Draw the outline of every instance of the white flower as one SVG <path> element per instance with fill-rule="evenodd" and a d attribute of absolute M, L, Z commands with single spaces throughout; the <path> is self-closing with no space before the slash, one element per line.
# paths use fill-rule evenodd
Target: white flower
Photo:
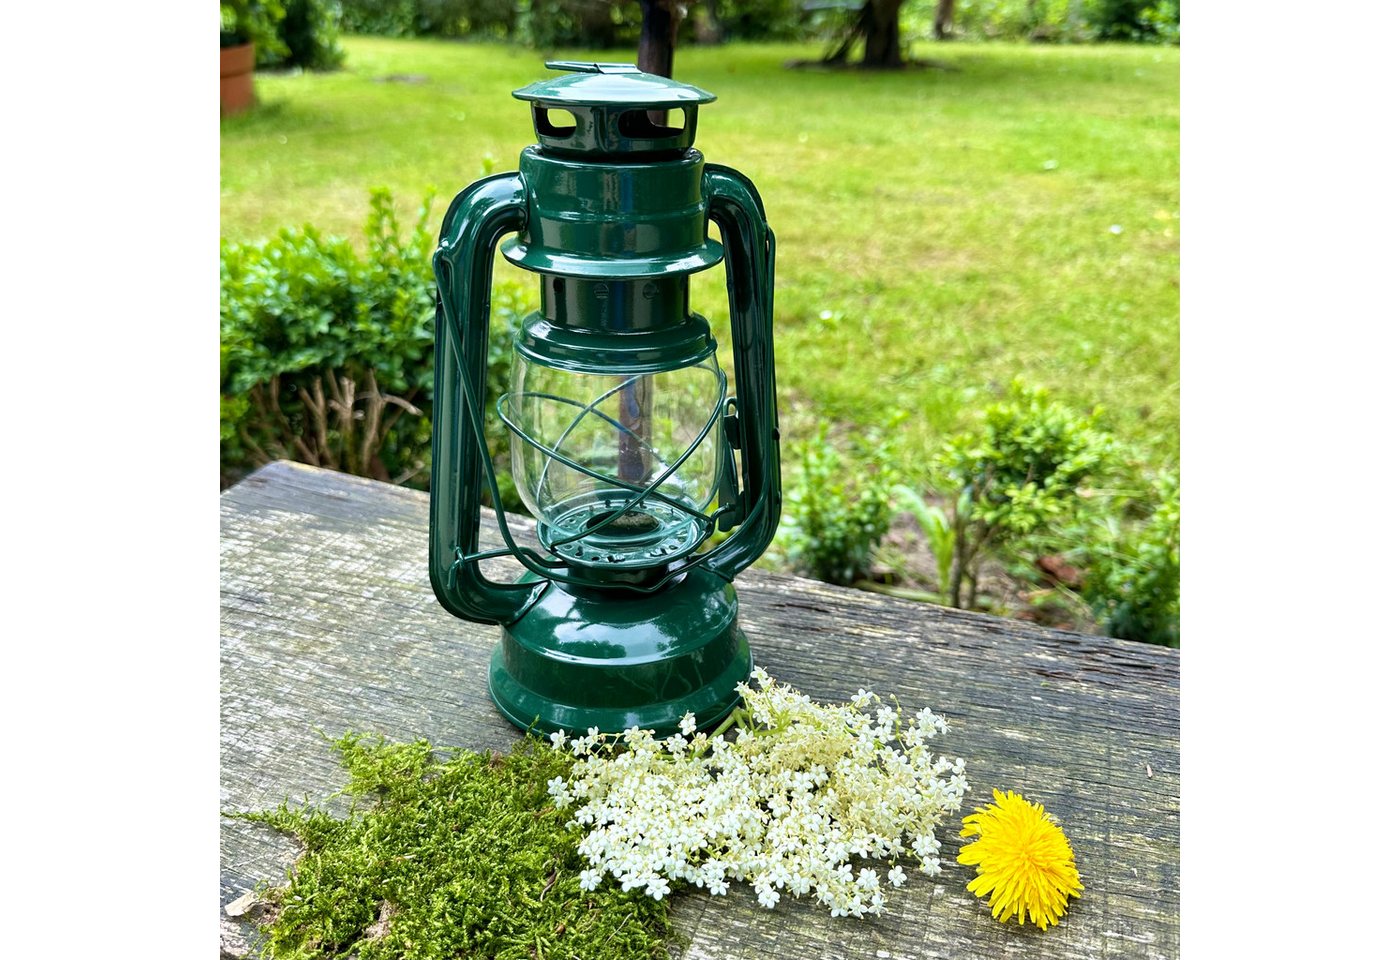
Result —
<path fill-rule="evenodd" d="M 553 799 L 556 807 L 561 808 L 565 806 L 569 803 L 568 790 L 562 777 L 556 777 L 547 782 L 547 792 Z"/>
<path fill-rule="evenodd" d="M 567 734 L 561 729 L 554 732 L 550 737 L 551 745 L 552 749 L 557 751 L 562 749 L 567 741 Z"/>
<path fill-rule="evenodd" d="M 894 861 L 912 851 L 925 872 L 937 872 L 939 847 L 934 831 L 959 808 L 967 788 L 962 761 L 939 757 L 924 744 L 947 730 L 942 718 L 925 709 L 910 720 L 865 689 L 847 702 L 825 706 L 755 669 L 751 685 L 738 685 L 743 711 L 729 740 L 697 734 L 694 714 L 682 717 L 678 733 L 659 741 L 652 730 L 631 729 L 618 736 L 593 730 L 569 743 L 576 757 L 568 777 L 550 782 L 548 792 L 560 806 L 574 805 L 573 820 L 580 833 L 578 851 L 590 867 L 580 875 L 581 888 L 592 889 L 610 873 L 624 890 L 640 889 L 659 900 L 681 885 L 691 885 L 725 896 L 733 881 L 750 885 L 763 908 L 774 908 L 784 891 L 795 897 L 812 896 L 835 916 L 863 916 L 883 910 L 884 894 L 877 871 L 865 867 L 855 874 L 853 856 Z M 907 876 L 897 864 L 887 873 L 891 888 L 902 886 Z"/>

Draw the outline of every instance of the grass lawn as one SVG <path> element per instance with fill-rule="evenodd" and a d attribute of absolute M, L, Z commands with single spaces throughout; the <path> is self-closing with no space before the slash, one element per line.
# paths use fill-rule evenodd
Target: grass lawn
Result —
<path fill-rule="evenodd" d="M 915 53 L 949 67 L 890 74 L 785 70 L 785 61 L 819 55 L 818 45 L 687 47 L 677 53 L 676 76 L 718 94 L 718 101 L 701 109 L 697 145 L 710 160 L 739 168 L 759 185 L 778 241 L 777 354 L 785 439 L 808 435 L 819 416 L 859 426 L 881 424 L 895 409 L 909 412 L 896 443 L 909 479 L 919 479 L 948 432 L 972 425 L 975 412 L 1017 376 L 1084 410 L 1101 405 L 1106 427 L 1139 446 L 1155 468 L 1176 464 L 1179 447 L 1178 50 L 1160 47 L 924 44 Z M 357 235 L 371 186 L 389 185 L 407 214 L 429 187 L 438 190 L 437 217 L 455 192 L 482 174 L 485 156 L 500 170 L 514 169 L 519 149 L 533 141 L 528 110 L 509 91 L 544 75 L 542 54 L 505 46 L 349 37 L 345 70 L 327 75 L 258 75 L 259 109 L 222 122 L 222 231 L 236 240 L 266 236 L 282 224 L 312 223 L 329 232 Z M 721 268 L 695 278 L 692 302 L 717 325 L 727 322 Z M 631 61 L 633 51 L 559 51 L 561 57 Z"/>

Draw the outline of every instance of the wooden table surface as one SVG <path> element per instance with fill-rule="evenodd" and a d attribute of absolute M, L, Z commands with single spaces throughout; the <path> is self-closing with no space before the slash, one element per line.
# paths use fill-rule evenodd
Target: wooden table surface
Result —
<path fill-rule="evenodd" d="M 992 788 L 1014 788 L 1056 814 L 1073 844 L 1086 891 L 1051 931 L 1000 924 L 964 890 L 973 869 L 953 862 L 960 842 L 953 823 L 944 826 L 944 872 L 935 880 L 911 870 L 911 882 L 889 894 L 886 913 L 875 919 L 832 918 L 808 898 L 765 911 L 738 886 L 722 899 L 688 891 L 673 897 L 674 917 L 690 942 L 677 952 L 682 958 L 846 958 L 1177 957 L 1179 950 L 1179 656 L 1174 650 L 1053 630 L 752 570 L 739 578 L 740 615 L 759 666 L 820 700 L 844 699 L 861 687 L 898 697 L 907 710 L 929 705 L 951 723 L 944 750 L 965 757 L 971 789 L 963 813 L 990 799 Z M 520 734 L 496 713 L 486 689 L 486 670 L 497 629 L 457 620 L 438 606 L 428 582 L 426 494 L 288 462 L 264 468 L 221 495 L 221 802 L 224 810 L 270 807 L 287 797 L 322 799 L 345 784 L 324 738 L 354 729 L 471 748 L 506 748 Z M 280 882 L 295 853 L 295 844 L 259 825 L 221 818 L 221 905 L 265 879 Z M 483 529 L 485 544 L 497 545 L 493 523 Z"/>

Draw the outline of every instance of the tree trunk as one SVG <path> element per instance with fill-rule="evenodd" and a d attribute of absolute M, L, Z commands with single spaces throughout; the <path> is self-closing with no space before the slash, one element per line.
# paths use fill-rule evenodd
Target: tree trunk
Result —
<path fill-rule="evenodd" d="M 865 48 L 862 65 L 867 68 L 897 68 L 903 66 L 899 32 L 899 10 L 904 0 L 868 0 L 863 15 L 865 19 Z"/>
<path fill-rule="evenodd" d="M 724 33 L 723 24 L 719 15 L 718 0 L 705 0 L 705 17 L 696 16 L 693 28 L 695 32 L 695 41 L 699 44 L 709 45 L 722 43 L 724 39 Z"/>
<path fill-rule="evenodd" d="M 667 77 L 672 77 L 677 33 L 682 14 L 677 0 L 639 0 L 642 12 L 641 34 L 638 51 L 638 68 L 644 72 Z"/>
<path fill-rule="evenodd" d="M 939 0 L 935 15 L 934 30 L 935 38 L 939 40 L 947 40 L 951 35 L 954 21 L 955 5 L 955 0 Z"/>
<path fill-rule="evenodd" d="M 955 549 L 954 562 L 951 575 L 951 584 L 948 590 L 948 597 L 951 605 L 955 608 L 961 608 L 961 599 L 962 584 L 965 574 L 965 562 L 963 550 L 963 546 L 960 542 Z"/>

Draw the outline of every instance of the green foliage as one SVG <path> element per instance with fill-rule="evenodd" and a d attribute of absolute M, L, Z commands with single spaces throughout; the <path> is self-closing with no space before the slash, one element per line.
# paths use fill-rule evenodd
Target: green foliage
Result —
<path fill-rule="evenodd" d="M 769 40 L 792 39 L 810 35 L 812 31 L 812 15 L 800 0 L 719 0 L 713 6 L 725 39 L 736 40 Z M 691 17 L 698 11 L 692 9 Z"/>
<path fill-rule="evenodd" d="M 1068 519 L 1083 502 L 1081 488 L 1108 464 L 1115 450 L 1111 439 L 1096 427 L 1098 411 L 1086 418 L 1050 399 L 1046 391 L 1012 383 L 1007 399 L 984 410 L 982 430 L 957 436 L 947 443 L 939 461 L 958 504 L 952 524 L 956 541 L 951 599 L 955 606 L 975 603 L 978 566 L 984 552 L 1042 532 L 1054 522 Z"/>
<path fill-rule="evenodd" d="M 670 929 L 666 904 L 610 883 L 592 892 L 581 891 L 577 875 L 584 866 L 567 813 L 556 808 L 546 792 L 549 779 L 567 775 L 571 759 L 528 736 L 508 754 L 455 750 L 441 758 L 427 742 L 391 743 L 350 732 L 332 744 L 348 774 L 349 814 L 342 820 L 320 805 L 293 808 L 285 802 L 274 810 L 228 815 L 266 824 L 298 838 L 306 849 L 288 874 L 288 883 L 265 894 L 273 905 L 262 951 L 267 958 L 323 958 L 355 956 L 363 960 L 434 958 L 537 960 L 546 956 L 647 960 L 664 958 Z"/>
<path fill-rule="evenodd" d="M 221 45 L 228 46 L 249 42 L 254 42 L 257 66 L 300 67 L 319 70 L 337 68 L 343 61 L 344 53 L 338 44 L 340 9 L 338 0 L 231 0 L 220 4 L 221 22 Z"/>
<path fill-rule="evenodd" d="M 278 28 L 286 13 L 281 0 L 229 0 L 220 4 L 221 22 L 221 46 L 235 46 L 250 42 L 254 44 L 259 64 L 276 62 L 288 52 L 279 34 Z"/>
<path fill-rule="evenodd" d="M 430 264 L 435 235 L 430 225 L 431 194 L 423 201 L 411 230 L 404 237 L 388 190 L 371 191 L 363 258 L 346 239 L 325 236 L 313 226 L 281 230 L 272 240 L 248 245 L 221 241 L 221 451 L 225 477 L 272 459 L 287 458 L 395 482 L 426 483 L 429 463 L 433 333 L 436 287 Z M 521 287 L 507 282 L 496 285 L 488 383 L 492 402 L 507 385 L 512 335 L 526 306 Z M 504 460 L 507 447 L 503 427 L 487 433 L 494 452 Z"/>
<path fill-rule="evenodd" d="M 1179 0 L 957 0 L 954 15 L 954 33 L 959 36 L 980 39 L 1005 39 L 1018 38 L 1054 42 L 1084 42 L 1098 39 L 1158 43 L 1179 43 Z M 908 0 L 901 8 L 901 27 L 907 36 L 931 37 L 938 0 Z"/>
<path fill-rule="evenodd" d="M 522 13 L 519 0 L 420 0 L 420 12 L 434 32 L 439 35 L 504 39 L 514 35 Z"/>
<path fill-rule="evenodd" d="M 633 0 L 342 0 L 344 30 L 353 33 L 399 37 L 431 36 L 509 39 L 542 49 L 562 46 L 611 47 L 636 44 L 640 22 L 640 6 Z"/>
<path fill-rule="evenodd" d="M 335 69 L 343 63 L 345 53 L 338 43 L 339 29 L 339 7 L 336 0 L 285 0 L 285 16 L 280 25 L 279 34 L 288 52 L 281 65 L 317 70 Z"/>
<path fill-rule="evenodd" d="M 891 494 L 895 479 L 892 451 L 887 437 L 876 430 L 854 440 L 849 455 L 843 455 L 830 440 L 830 424 L 822 420 L 812 440 L 797 445 L 799 468 L 787 485 L 787 500 L 780 537 L 790 562 L 802 573 L 836 584 L 850 584 L 868 573 L 874 551 L 890 528 Z"/>
<path fill-rule="evenodd" d="M 1097 0 L 1093 5 L 1093 19 L 1099 39 L 1165 43 L 1179 43 L 1179 0 Z"/>
<path fill-rule="evenodd" d="M 402 37 L 432 35 L 450 37 L 481 37 L 504 38 L 514 34 L 520 5 L 516 0 L 341 0 L 343 29 L 350 33 Z"/>
<path fill-rule="evenodd" d="M 896 484 L 892 491 L 896 502 L 901 508 L 910 512 L 922 530 L 936 563 L 939 587 L 950 599 L 952 595 L 952 571 L 956 545 L 955 531 L 946 514 L 939 506 L 929 504 L 919 492 L 904 484 Z"/>
<path fill-rule="evenodd" d="M 1079 529 L 1087 529 L 1078 552 L 1072 554 L 1084 567 L 1084 580 L 1081 592 L 1109 636 L 1179 647 L 1180 517 L 1179 476 L 1174 473 L 1162 477 L 1155 485 L 1156 502 L 1148 519 L 1138 523 L 1124 523 L 1117 515 L 1104 515 Z"/>
<path fill-rule="evenodd" d="M 636 45 L 640 33 L 641 9 L 636 0 L 530 0 L 522 4 L 518 40 L 537 49 L 551 49 L 564 46 L 602 48 Z"/>
<path fill-rule="evenodd" d="M 420 34 L 418 10 L 418 0 L 341 0 L 342 15 L 341 26 L 346 33 L 398 37 L 412 37 Z"/>

